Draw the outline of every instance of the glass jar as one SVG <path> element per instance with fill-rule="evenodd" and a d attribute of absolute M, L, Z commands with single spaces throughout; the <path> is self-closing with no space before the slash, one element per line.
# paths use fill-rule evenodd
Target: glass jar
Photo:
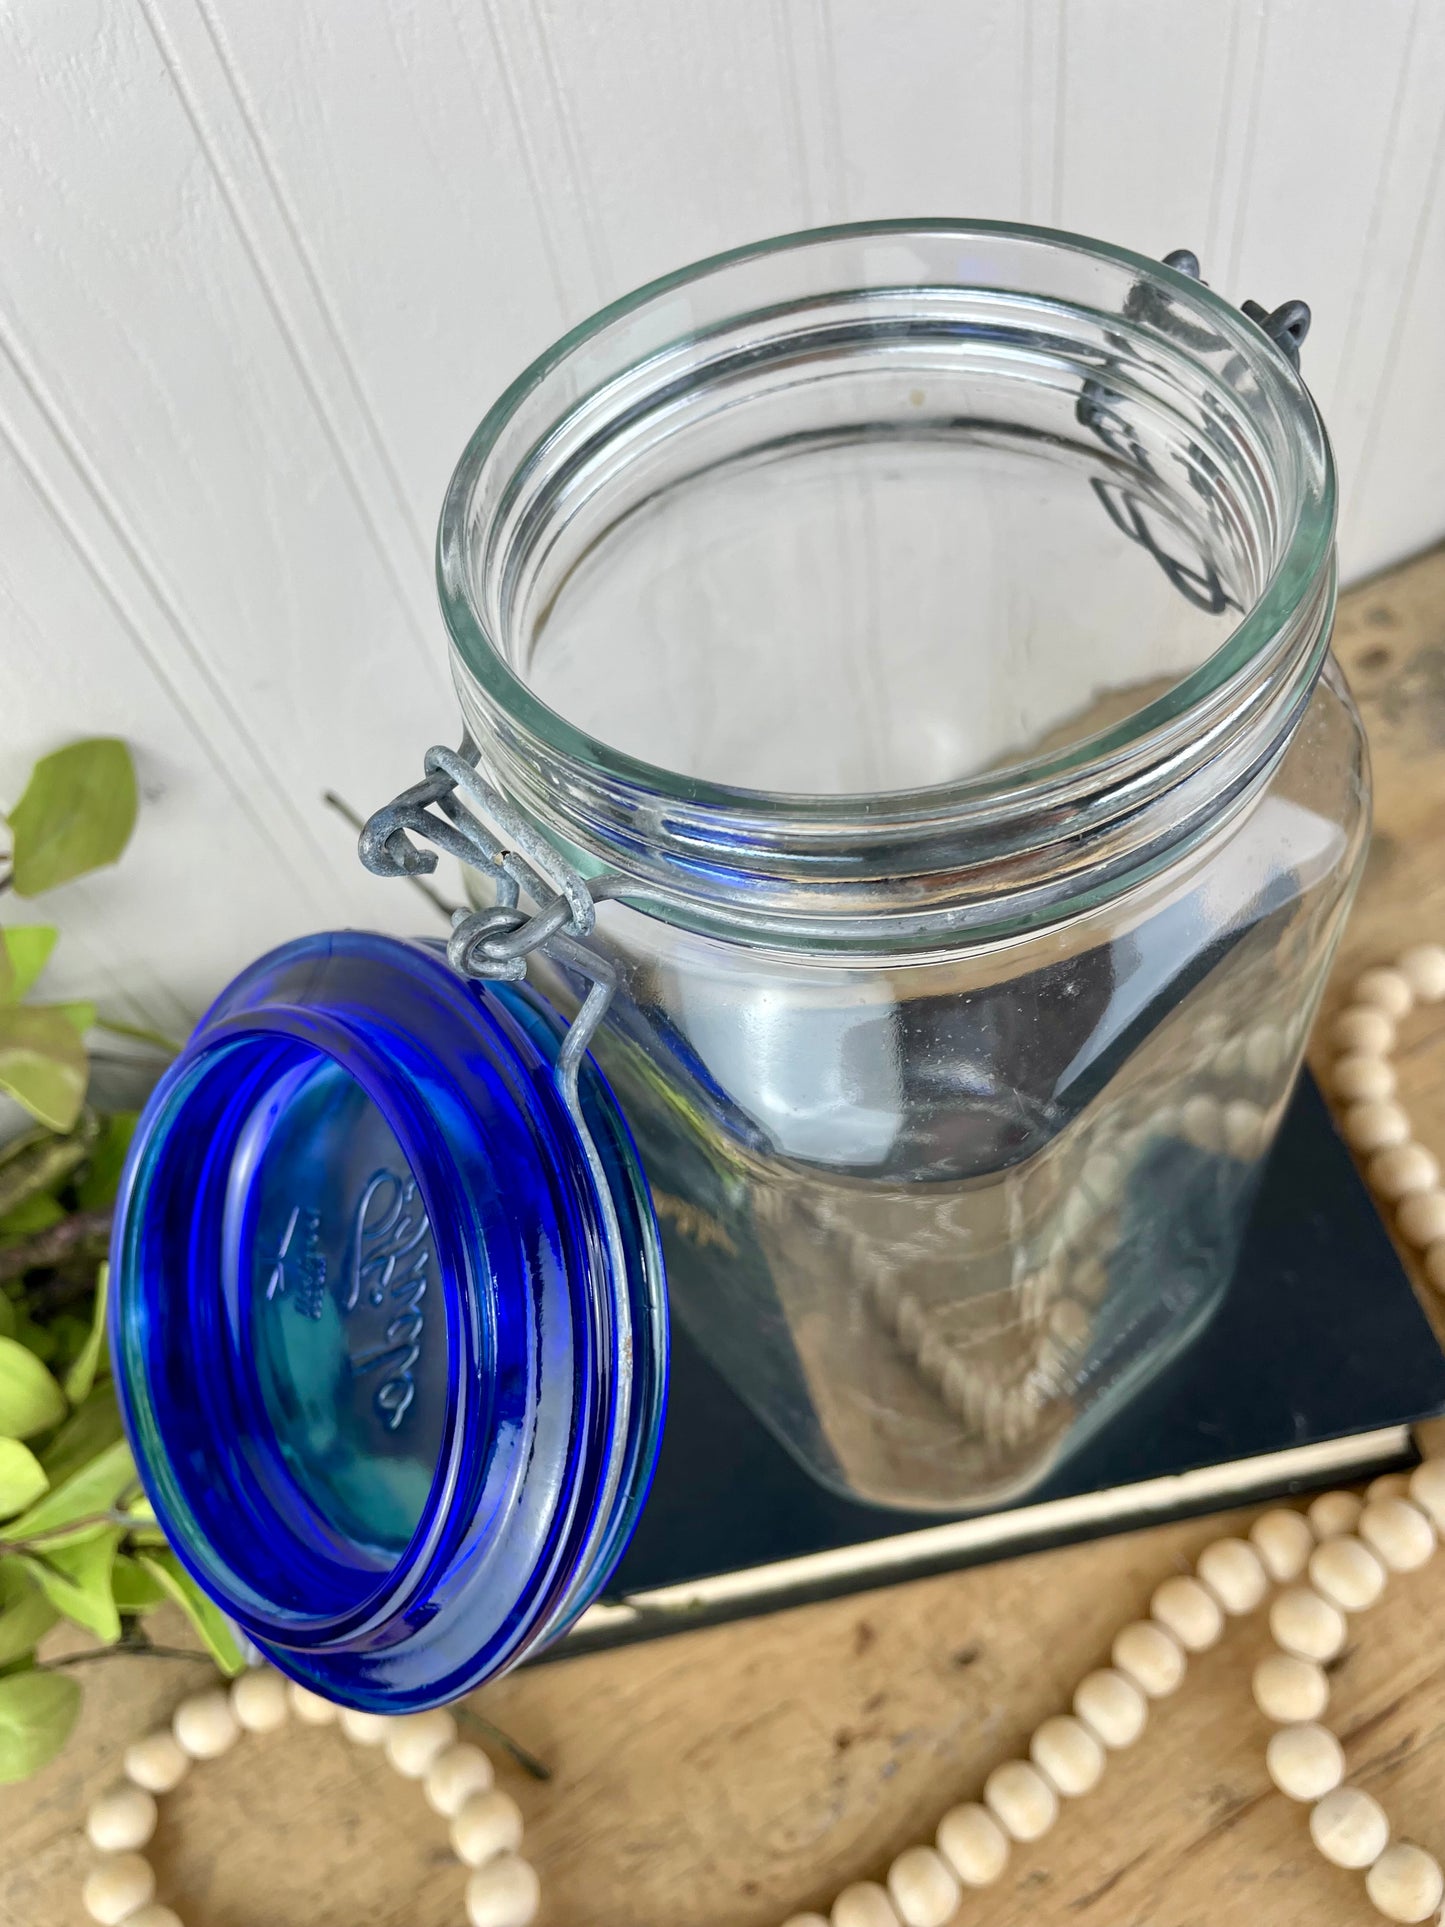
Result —
<path fill-rule="evenodd" d="M 820 1481 L 847 1495 L 920 1511 L 978 1509 L 1028 1488 L 1185 1346 L 1219 1304 L 1360 866 L 1367 822 L 1366 756 L 1355 712 L 1327 654 L 1334 595 L 1331 456 L 1307 391 L 1275 340 L 1187 274 L 1063 234 L 942 223 L 833 230 L 741 251 L 647 288 L 563 341 L 504 396 L 466 450 L 442 511 L 438 571 L 468 743 L 367 825 L 364 859 L 393 874 L 434 865 L 413 834 L 474 860 L 486 879 L 446 948 L 348 932 L 300 940 L 249 967 L 221 997 L 151 1098 L 132 1143 L 112 1233 L 111 1351 L 130 1442 L 165 1535 L 200 1586 L 291 1676 L 346 1704 L 394 1712 L 443 1702 L 552 1642 L 607 1582 L 645 1498 L 662 1422 L 669 1303 L 748 1404 Z"/>
<path fill-rule="evenodd" d="M 636 1136 L 663 1231 L 672 1308 L 739 1394 L 818 1479 L 847 1496 L 918 1510 L 980 1508 L 1025 1490 L 1185 1346 L 1220 1302 L 1361 864 L 1369 812 L 1365 744 L 1327 647 L 1334 605 L 1334 474 L 1323 427 L 1294 366 L 1264 330 L 1184 272 L 1066 234 L 942 221 L 818 231 L 739 251 L 656 283 L 577 329 L 508 390 L 468 445 L 442 510 L 438 572 L 462 712 L 483 773 L 585 878 L 608 877 L 591 940 L 615 968 L 618 989 L 593 1047 Z M 564 962 L 545 987 L 566 1008 L 586 986 Z"/>

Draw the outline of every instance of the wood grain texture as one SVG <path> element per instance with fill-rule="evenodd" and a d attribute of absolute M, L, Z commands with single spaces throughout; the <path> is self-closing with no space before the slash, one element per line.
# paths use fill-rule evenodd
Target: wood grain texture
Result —
<path fill-rule="evenodd" d="M 532 1670 L 479 1694 L 477 1706 L 554 1766 L 555 1780 L 541 1788 L 505 1764 L 501 1778 L 522 1804 L 554 1927 L 767 1927 L 797 1906 L 824 1905 L 847 1879 L 874 1874 L 984 1779 L 1107 1653 L 1114 1631 L 1228 1522 L 1200 1521 L 1162 1528 Z M 1262 1764 L 1267 1729 L 1247 1689 L 1265 1634 L 1253 1619 L 1193 1666 L 1183 1690 L 1152 1713 L 1149 1733 L 1043 1843 L 1018 1853 L 1008 1878 L 960 1916 L 985 1927 L 1105 1923 L 1107 1927 L 1343 1927 L 1365 1917 L 1359 1879 L 1323 1863 L 1308 1841 L 1302 1811 L 1271 1791 Z M 192 1927 L 442 1926 L 459 1918 L 462 1881 L 439 1821 L 373 1757 L 328 1731 L 294 1730 L 283 1739 L 251 1740 L 167 1801 L 156 1850 L 162 1894 Z M 1336 1008 L 1355 972 L 1413 940 L 1445 934 L 1445 550 L 1351 594 L 1342 607 L 1337 642 L 1372 738 L 1377 794 L 1374 849 L 1325 1011 Z M 1335 1710 L 1353 1778 L 1383 1800 L 1398 1830 L 1444 1851 L 1437 1792 L 1445 1765 L 1445 1619 L 1439 1559 L 1425 1573 L 1393 1581 L 1383 1604 L 1357 1623 L 1335 1675 Z M 63 1757 L 29 1786 L 0 1793 L 2 1927 L 56 1927 L 75 1918 L 86 1855 L 79 1827 L 86 1802 L 112 1782 L 125 1741 L 165 1715 L 205 1668 L 128 1660 L 91 1669 L 83 1723 Z M 1445 1006 L 1411 1019 L 1399 1057 L 1404 1095 L 1425 1141 L 1445 1150 Z"/>

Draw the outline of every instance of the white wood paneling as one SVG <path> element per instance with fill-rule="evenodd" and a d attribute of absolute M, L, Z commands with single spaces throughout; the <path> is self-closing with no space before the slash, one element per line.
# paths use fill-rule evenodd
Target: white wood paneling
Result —
<path fill-rule="evenodd" d="M 1317 309 L 1306 365 L 1339 445 L 1346 571 L 1363 574 L 1445 533 L 1445 12 L 1423 0 L 757 0 L 13 0 L 0 14 L 0 688 L 0 800 L 12 797 L 32 757 L 83 730 L 121 730 L 136 744 L 147 801 L 138 840 L 121 871 L 74 886 L 49 904 L 67 928 L 56 983 L 174 1027 L 249 953 L 294 931 L 349 919 L 406 928 L 419 915 L 408 892 L 364 879 L 319 793 L 329 783 L 366 808 L 414 774 L 424 745 L 455 730 L 428 561 L 436 509 L 455 454 L 491 399 L 529 357 L 600 302 L 697 254 L 812 222 L 921 212 L 1031 219 L 1091 231 L 1148 251 L 1195 246 L 1212 281 L 1235 298 L 1305 294 Z"/>

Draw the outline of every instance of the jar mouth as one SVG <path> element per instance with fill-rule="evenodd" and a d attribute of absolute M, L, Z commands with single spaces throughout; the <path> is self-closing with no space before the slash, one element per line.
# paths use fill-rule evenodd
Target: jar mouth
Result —
<path fill-rule="evenodd" d="M 532 365 L 496 403 L 469 443 L 445 497 L 438 538 L 438 583 L 467 724 L 506 787 L 591 866 L 615 868 L 683 899 L 710 896 L 709 869 L 755 884 L 777 913 L 800 913 L 810 882 L 913 881 L 904 894 L 937 908 L 937 876 L 1016 854 L 1041 819 L 1104 808 L 1114 823 L 1248 723 L 1255 760 L 1322 661 L 1331 606 L 1335 481 L 1327 438 L 1301 378 L 1254 322 L 1198 281 L 1134 253 L 1067 233 L 998 223 L 920 220 L 807 230 L 720 255 L 653 282 L 585 322 Z M 643 502 L 665 433 L 683 447 L 689 398 L 709 379 L 721 396 L 712 423 L 788 363 L 838 361 L 845 340 L 873 355 L 974 356 L 972 368 L 1028 376 L 1074 424 L 1066 437 L 1040 415 L 1022 439 L 1089 450 L 1156 508 L 1209 518 L 1236 575 L 1218 591 L 1240 607 L 1202 659 L 1116 720 L 937 781 L 823 787 L 749 786 L 639 755 L 596 734 L 544 699 L 524 669 L 525 621 L 550 612 L 570 518 L 583 533 L 618 511 L 625 485 Z M 1179 563 L 1166 536 L 1154 558 L 1165 571 Z M 883 890 L 848 908 L 877 916 Z M 1101 514 L 1135 516 L 1101 497 Z"/>

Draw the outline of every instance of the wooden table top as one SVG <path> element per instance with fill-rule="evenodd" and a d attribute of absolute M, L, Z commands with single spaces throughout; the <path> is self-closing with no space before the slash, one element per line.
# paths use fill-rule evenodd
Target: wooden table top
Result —
<path fill-rule="evenodd" d="M 1143 1610 L 1152 1589 L 1222 1529 L 1217 1520 L 1174 1525 L 538 1668 L 484 1690 L 475 1703 L 555 1769 L 544 1787 L 504 1762 L 500 1777 L 522 1806 L 549 1927 L 770 1927 L 796 1908 L 825 1905 L 848 1879 L 873 1876 L 984 1780 L 1107 1654 L 1116 1627 Z M 1302 1810 L 1272 1792 L 1263 1769 L 1264 1722 L 1251 1701 L 1248 1678 L 1266 1635 L 1258 1615 L 1193 1665 L 1183 1690 L 1153 1712 L 1147 1735 L 1039 1845 L 1017 1851 L 1002 1883 L 967 1900 L 959 1921 L 1119 1927 L 1327 1927 L 1371 1918 L 1358 1877 L 1329 1867 L 1310 1847 Z M 441 1927 L 462 1921 L 462 1874 L 446 1849 L 444 1824 L 373 1755 L 348 1746 L 335 1730 L 298 1729 L 245 1743 L 167 1799 L 153 1851 L 162 1895 L 191 1927 Z M 1376 765 L 1374 848 L 1334 982 L 1412 941 L 1445 937 L 1445 550 L 1352 592 L 1343 604 L 1336 644 L 1365 716 Z M 1382 1799 L 1398 1829 L 1445 1853 L 1445 1606 L 1438 1564 L 1400 1581 L 1360 1624 L 1337 1670 L 1333 1705 L 1354 1779 Z M 51 1927 L 80 1919 L 84 1806 L 116 1777 L 121 1749 L 206 1676 L 194 1663 L 128 1659 L 87 1668 L 85 1713 L 64 1755 L 27 1786 L 0 1790 L 0 1924 Z M 1445 1006 L 1412 1020 L 1399 1061 L 1404 1098 L 1424 1140 L 1445 1155 Z"/>

